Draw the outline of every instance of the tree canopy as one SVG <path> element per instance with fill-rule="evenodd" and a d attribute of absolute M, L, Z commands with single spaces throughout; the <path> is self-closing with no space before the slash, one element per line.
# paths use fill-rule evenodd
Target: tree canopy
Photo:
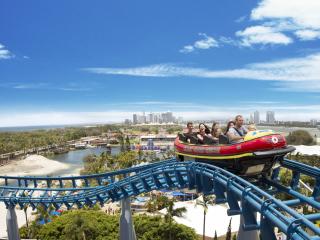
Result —
<path fill-rule="evenodd" d="M 48 240 L 59 240 L 57 239 L 65 240 L 69 239 L 76 240 L 113 240 L 119 238 L 119 215 L 108 215 L 102 211 L 88 210 L 71 210 L 65 212 L 60 216 L 53 218 L 51 222 L 41 226 L 37 225 L 33 222 L 32 224 L 34 228 L 32 232 L 32 238 Z M 165 222 L 160 216 L 155 216 L 153 217 L 145 215 L 141 215 L 137 216 L 134 216 L 135 231 L 138 239 L 147 240 L 152 239 L 157 240 L 168 239 L 171 233 L 172 239 L 179 240 L 197 240 L 197 235 L 193 229 L 180 224 L 174 223 L 170 224 Z M 25 227 L 23 227 L 20 232 L 22 238 L 27 237 L 23 235 L 27 232 Z"/>
<path fill-rule="evenodd" d="M 312 145 L 316 142 L 314 142 L 314 138 L 310 135 L 310 133 L 304 130 L 298 130 L 291 132 L 286 139 L 288 144 L 297 145 Z"/>

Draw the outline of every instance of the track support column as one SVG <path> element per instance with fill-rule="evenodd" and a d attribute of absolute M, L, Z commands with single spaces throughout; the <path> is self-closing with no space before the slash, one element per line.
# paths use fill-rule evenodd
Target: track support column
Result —
<path fill-rule="evenodd" d="M 9 206 L 7 210 L 6 220 L 7 228 L 8 240 L 20 240 L 20 236 L 18 227 L 17 218 L 14 206 Z"/>
<path fill-rule="evenodd" d="M 237 240 L 259 240 L 259 234 L 258 230 L 245 231 L 243 228 L 244 222 L 244 218 L 241 214 L 240 216 L 240 224 L 237 236 Z"/>
<path fill-rule="evenodd" d="M 132 217 L 131 208 L 130 197 L 129 197 L 122 200 L 121 201 L 121 207 L 120 226 L 120 240 L 136 240 L 136 236 L 133 224 Z"/>

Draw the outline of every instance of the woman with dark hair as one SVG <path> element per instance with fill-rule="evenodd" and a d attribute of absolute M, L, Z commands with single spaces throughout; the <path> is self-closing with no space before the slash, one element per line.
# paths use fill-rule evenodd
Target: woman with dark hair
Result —
<path fill-rule="evenodd" d="M 207 136 L 207 133 L 206 133 L 208 129 L 208 128 L 204 123 L 200 123 L 199 126 L 199 132 L 197 133 L 197 137 L 198 141 L 200 144 L 204 144 L 204 141 Z"/>
<path fill-rule="evenodd" d="M 230 128 L 232 128 L 235 126 L 235 122 L 233 121 L 229 121 L 227 124 L 226 131 L 225 129 L 224 135 L 228 135 L 227 134 Z"/>

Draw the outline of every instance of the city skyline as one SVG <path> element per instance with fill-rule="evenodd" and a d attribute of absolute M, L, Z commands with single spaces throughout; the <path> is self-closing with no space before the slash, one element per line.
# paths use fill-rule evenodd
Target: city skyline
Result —
<path fill-rule="evenodd" d="M 229 0 L 221 2 L 206 0 L 200 4 L 193 1 L 185 1 L 183 6 L 179 3 L 166 0 L 155 3 L 145 0 L 133 3 L 129 0 L 84 2 L 59 0 L 51 2 L 4 0 L 0 12 L 0 25 L 1 29 L 0 44 L 0 127 L 15 126 L 102 123 L 119 122 L 137 112 L 164 112 L 169 110 L 186 119 L 228 119 L 240 114 L 248 116 L 258 109 L 262 112 L 275 111 L 277 120 L 311 121 L 309 119 L 320 119 L 320 49 L 320 2 L 308 0 L 302 2 L 297 0 L 259 0 L 240 2 Z"/>

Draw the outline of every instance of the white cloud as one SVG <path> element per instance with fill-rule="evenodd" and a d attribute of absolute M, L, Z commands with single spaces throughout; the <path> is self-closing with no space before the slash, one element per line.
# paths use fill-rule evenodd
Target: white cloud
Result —
<path fill-rule="evenodd" d="M 151 65 L 151 66 L 131 68 L 86 68 L 85 70 L 94 73 L 105 74 L 139 76 L 154 77 L 171 77 L 180 76 L 206 78 L 220 78 L 243 79 L 262 80 L 266 81 L 287 82 L 281 86 L 287 87 L 288 91 L 293 90 L 298 90 L 320 92 L 320 53 L 316 53 L 300 58 L 292 58 L 260 63 L 255 63 L 247 65 L 242 68 L 222 70 L 211 70 L 203 68 L 182 67 L 177 65 L 167 64 Z M 277 84 L 277 89 L 280 87 Z"/>
<path fill-rule="evenodd" d="M 242 46 L 251 46 L 254 44 L 264 44 L 262 45 L 271 44 L 281 44 L 286 45 L 292 42 L 292 39 L 280 32 L 276 32 L 274 28 L 263 26 L 254 26 L 246 28 L 244 31 L 240 31 L 236 32 L 236 36 L 240 37 L 242 38 L 241 43 Z"/>
<path fill-rule="evenodd" d="M 244 46 L 249 46 L 252 44 L 268 43 L 277 44 L 282 44 L 286 45 L 294 42 L 287 36 L 289 33 L 295 35 L 300 40 L 306 41 L 309 40 L 314 40 L 320 38 L 320 1 L 314 0 L 261 0 L 257 7 L 253 9 L 250 16 L 250 20 L 253 21 L 258 22 L 257 26 L 251 26 L 242 31 L 238 31 L 237 35 L 243 38 Z M 253 28 L 254 30 L 258 27 L 261 31 L 254 31 L 254 33 L 245 33 Z"/>
<path fill-rule="evenodd" d="M 3 59 L 10 59 L 14 57 L 14 56 L 9 50 L 5 48 L 5 46 L 0 43 L 0 60 Z"/>
<path fill-rule="evenodd" d="M 280 23 L 287 20 L 291 21 L 298 27 L 302 29 L 308 28 L 315 29 L 320 29 L 320 1 L 316 0 L 262 0 L 255 9 L 252 10 L 251 15 L 251 19 L 256 20 L 278 20 Z"/>
<path fill-rule="evenodd" d="M 199 40 L 194 43 L 194 47 L 196 48 L 203 49 L 208 49 L 214 47 L 218 47 L 218 44 L 216 40 L 212 37 L 208 36 L 204 33 L 199 33 L 199 35 L 203 37 L 203 39 Z"/>
<path fill-rule="evenodd" d="M 189 53 L 194 51 L 194 47 L 191 45 L 186 45 L 188 46 L 184 46 L 180 51 L 182 53 Z"/>
<path fill-rule="evenodd" d="M 218 47 L 219 45 L 217 41 L 212 37 L 211 37 L 204 33 L 199 33 L 199 36 L 203 38 L 199 40 L 198 40 L 192 45 L 187 45 L 183 47 L 180 51 L 180 52 L 185 53 L 189 53 L 194 51 L 197 49 L 209 49 L 214 47 Z"/>
<path fill-rule="evenodd" d="M 295 34 L 299 39 L 304 41 L 311 40 L 319 39 L 320 37 L 320 30 L 317 31 L 313 30 L 299 30 L 295 32 Z"/>

